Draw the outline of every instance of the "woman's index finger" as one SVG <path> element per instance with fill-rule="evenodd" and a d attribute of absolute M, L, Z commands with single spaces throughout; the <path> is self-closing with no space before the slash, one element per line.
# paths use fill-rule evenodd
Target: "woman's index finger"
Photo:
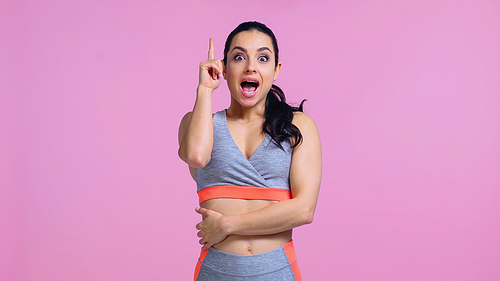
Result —
<path fill-rule="evenodd" d="M 212 38 L 210 38 L 209 45 L 208 60 L 210 60 L 214 59 L 215 55 L 214 47 L 214 43 Z"/>

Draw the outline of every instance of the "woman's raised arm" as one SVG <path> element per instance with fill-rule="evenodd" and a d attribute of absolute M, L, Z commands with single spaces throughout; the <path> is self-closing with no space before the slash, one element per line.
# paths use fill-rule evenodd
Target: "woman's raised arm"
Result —
<path fill-rule="evenodd" d="M 180 158 L 187 163 L 190 167 L 201 168 L 209 163 L 213 144 L 212 102 L 212 93 L 220 84 L 224 67 L 222 61 L 214 58 L 214 44 L 211 38 L 208 55 L 208 60 L 200 62 L 199 78 L 199 82 L 195 104 L 192 112 L 187 113 L 183 118 L 180 125 L 178 137 L 179 143 L 179 149 L 178 153 Z"/>

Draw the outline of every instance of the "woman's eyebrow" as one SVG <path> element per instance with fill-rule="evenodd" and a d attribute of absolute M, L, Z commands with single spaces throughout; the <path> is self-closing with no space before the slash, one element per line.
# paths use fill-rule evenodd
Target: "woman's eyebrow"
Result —
<path fill-rule="evenodd" d="M 244 48 L 239 46 L 235 46 L 231 51 L 231 52 L 235 50 L 236 49 L 240 50 L 244 52 L 246 52 L 248 51 Z M 267 50 L 272 53 L 272 51 L 267 47 L 261 47 L 257 50 L 258 52 L 262 51 Z"/>
<path fill-rule="evenodd" d="M 258 49 L 258 52 L 262 51 L 267 50 L 272 53 L 272 51 L 267 47 L 262 47 Z"/>
<path fill-rule="evenodd" d="M 244 48 L 239 46 L 235 46 L 231 51 L 231 52 L 235 50 L 236 49 L 240 50 L 244 52 L 246 52 L 248 51 Z"/>

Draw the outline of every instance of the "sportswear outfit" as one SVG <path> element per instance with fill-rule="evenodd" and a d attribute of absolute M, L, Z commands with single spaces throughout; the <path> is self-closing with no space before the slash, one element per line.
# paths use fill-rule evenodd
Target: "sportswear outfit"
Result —
<path fill-rule="evenodd" d="M 268 134 L 249 159 L 245 157 L 232 138 L 227 124 L 226 109 L 213 114 L 213 145 L 210 162 L 204 168 L 196 168 L 194 172 L 200 204 L 206 200 L 218 198 L 226 198 L 281 201 L 291 199 L 289 176 L 293 148 L 288 140 L 281 143 L 281 149 Z M 297 263 L 292 240 L 281 247 L 262 254 L 250 255 L 237 255 L 221 251 L 212 247 L 201 252 L 195 271 L 195 281 L 219 281 L 248 280 L 256 281 L 301 280 L 300 270 Z"/>

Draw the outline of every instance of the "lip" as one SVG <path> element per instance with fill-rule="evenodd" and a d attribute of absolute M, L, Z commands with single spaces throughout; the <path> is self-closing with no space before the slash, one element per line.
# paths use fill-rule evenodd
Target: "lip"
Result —
<path fill-rule="evenodd" d="M 251 97 L 255 96 L 260 88 L 260 82 L 257 78 L 253 77 L 244 77 L 240 82 L 240 89 L 242 93 L 243 96 L 247 98 L 251 98 Z M 254 91 L 250 92 L 245 91 L 241 85 L 244 82 L 249 82 L 247 81 L 255 82 L 257 85 L 256 89 Z"/>

